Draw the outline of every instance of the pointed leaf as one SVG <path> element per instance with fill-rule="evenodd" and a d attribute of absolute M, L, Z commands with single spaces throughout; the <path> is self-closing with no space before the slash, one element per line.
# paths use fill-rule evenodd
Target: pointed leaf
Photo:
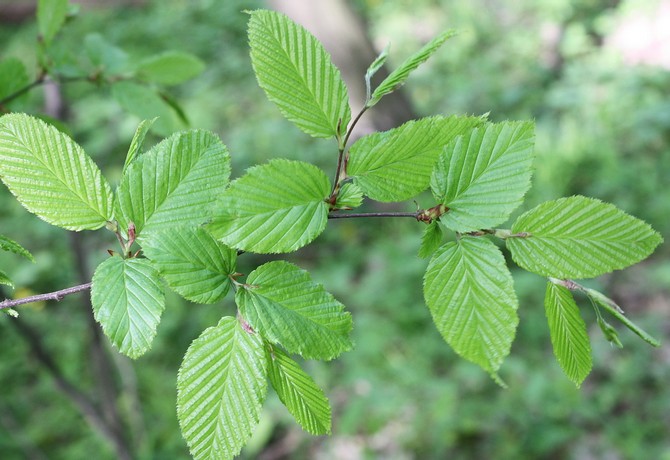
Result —
<path fill-rule="evenodd" d="M 93 161 L 78 144 L 52 126 L 48 125 L 42 121 L 24 114 L 9 114 L 0 118 L 0 177 L 10 190 L 24 207 L 45 221 L 57 226 L 70 230 L 96 229 L 101 227 L 112 218 L 112 204 L 113 196 L 109 184 Z"/>
<path fill-rule="evenodd" d="M 366 104 L 370 101 L 371 97 L 371 81 L 373 77 L 378 71 L 385 63 L 388 57 L 390 45 L 387 45 L 382 51 L 375 59 L 370 65 L 367 70 L 365 75 L 366 91 Z"/>
<path fill-rule="evenodd" d="M 155 118 L 142 121 L 137 128 L 132 140 L 124 163 L 123 172 L 125 173 L 127 167 L 131 164 L 135 157 L 139 154 L 146 135 L 149 131 L 157 119 L 158 118 Z"/>
<path fill-rule="evenodd" d="M 136 69 L 139 77 L 146 81 L 162 85 L 177 85 L 195 77 L 204 71 L 205 65 L 200 59 L 193 55 L 188 53 L 176 51 L 168 51 L 161 54 L 147 58 L 140 62 Z"/>
<path fill-rule="evenodd" d="M 542 275 L 564 279 L 573 278 L 590 278 L 635 264 L 649 256 L 662 241 L 662 237 L 646 223 L 627 214 L 610 204 L 591 198 L 580 196 L 573 196 L 543 203 L 535 208 L 520 216 L 512 226 L 512 233 L 531 233 L 527 238 L 510 238 L 505 241 L 516 263 L 526 270 Z"/>
<path fill-rule="evenodd" d="M 465 237 L 455 242 L 447 243 L 434 255 L 429 264 L 424 279 L 424 296 L 438 330 L 459 355 L 479 365 L 490 373 L 495 374 L 504 359 L 509 353 L 518 321 L 516 312 L 518 304 L 513 287 L 513 281 L 502 254 L 494 244 L 485 239 Z"/>
<path fill-rule="evenodd" d="M 238 249 L 260 253 L 270 253 L 291 252 L 313 241 L 325 228 L 327 223 L 328 205 L 325 200 L 331 191 L 328 177 L 318 168 L 308 163 L 281 159 L 274 159 L 268 163 L 248 169 L 245 175 L 234 181 L 217 202 L 214 217 L 208 228 L 213 235 L 228 245 Z"/>
<path fill-rule="evenodd" d="M 420 258 L 426 258 L 433 254 L 440 246 L 442 242 L 443 236 L 442 230 L 437 221 L 432 221 L 426 228 L 422 237 L 420 249 L 418 254 Z"/>
<path fill-rule="evenodd" d="M 436 199 L 451 210 L 439 219 L 445 226 L 460 232 L 493 227 L 507 220 L 514 209 L 520 205 L 526 192 L 529 188 L 532 171 L 534 127 L 533 122 L 507 122 L 474 129 L 451 142 L 441 153 L 431 178 L 431 189 Z"/>
<path fill-rule="evenodd" d="M 165 136 L 172 134 L 175 130 L 178 122 L 175 120 L 173 110 L 167 102 L 159 95 L 155 89 L 129 81 L 121 81 L 112 85 L 112 94 L 123 109 L 143 119 L 158 118 L 154 125 L 154 131 Z"/>
<path fill-rule="evenodd" d="M 335 205 L 335 209 L 343 209 L 348 210 L 356 208 L 362 204 L 363 198 L 363 192 L 356 184 L 349 182 L 343 185 L 338 193 Z"/>
<path fill-rule="evenodd" d="M 295 265 L 281 261 L 273 261 L 260 266 L 250 274 L 247 280 L 247 288 L 238 290 L 236 294 L 236 302 L 242 314 L 253 328 L 269 341 L 283 346 L 288 352 L 298 354 L 308 359 L 331 359 L 350 349 L 352 344 L 349 336 L 352 328 L 352 322 L 350 314 L 344 311 L 344 306 L 320 285 L 312 281 L 309 274 Z"/>
<path fill-rule="evenodd" d="M 479 117 L 453 117 L 431 117 L 409 122 L 397 128 L 384 132 L 364 136 L 351 146 L 346 170 L 348 175 L 354 178 L 356 184 L 372 199 L 385 202 L 402 201 L 413 197 L 427 188 L 432 170 L 442 149 L 457 136 L 468 132 L 484 122 Z"/>
<path fill-rule="evenodd" d="M 237 320 L 231 317 L 223 317 L 216 327 L 207 328 L 190 346 L 186 353 L 178 374 L 177 412 L 181 431 L 195 460 L 231 459 L 239 453 L 259 421 L 261 409 L 267 390 L 267 362 L 260 337 L 243 329 Z"/>
<path fill-rule="evenodd" d="M 36 262 L 32 254 L 15 241 L 8 238 L 0 234 L 0 249 L 11 252 L 24 257 L 33 262 Z"/>
<path fill-rule="evenodd" d="M 284 116 L 305 132 L 315 137 L 340 136 L 345 133 L 351 117 L 347 91 L 339 71 L 333 64 L 330 57 L 318 40 L 303 27 L 296 24 L 283 14 L 265 10 L 252 11 L 248 29 L 252 63 L 259 83 L 269 99 L 276 104 Z"/>
<path fill-rule="evenodd" d="M 37 9 L 37 21 L 40 35 L 44 42 L 48 45 L 65 22 L 68 6 L 68 0 L 38 0 Z"/>
<path fill-rule="evenodd" d="M 266 347 L 266 354 L 269 365 L 268 372 L 269 378 L 280 399 L 304 430 L 314 435 L 330 434 L 331 424 L 331 410 L 329 402 L 326 396 L 309 375 L 302 370 L 300 366 L 278 347 Z"/>
<path fill-rule="evenodd" d="M 175 134 L 135 159 L 125 172 L 118 189 L 116 207 L 116 217 L 123 230 L 127 230 L 128 222 L 133 222 L 140 239 L 157 230 L 165 230 L 180 227 L 196 227 L 211 218 L 211 207 L 215 198 L 225 190 L 230 173 L 230 157 L 227 149 L 215 134 L 200 129 Z"/>
<path fill-rule="evenodd" d="M 0 284 L 3 284 L 12 287 L 14 287 L 14 284 L 4 271 L 0 270 Z"/>
<path fill-rule="evenodd" d="M 237 252 L 217 241 L 202 228 L 182 228 L 170 231 L 161 231 L 153 233 L 144 242 L 142 247 L 145 254 L 158 269 L 161 275 L 172 289 L 187 299 L 199 303 L 214 303 L 225 297 L 231 285 L 229 276 L 235 272 Z"/>
<path fill-rule="evenodd" d="M 92 280 L 91 297 L 95 317 L 112 343 L 122 353 L 132 358 L 137 358 L 150 349 L 160 318 L 165 306 L 164 294 L 157 272 L 146 259 L 125 259 L 115 256 L 106 260 L 97 267 Z"/>
<path fill-rule="evenodd" d="M 376 88 L 366 107 L 371 107 L 377 103 L 383 96 L 392 92 L 404 85 L 411 72 L 424 62 L 441 47 L 444 42 L 455 35 L 455 31 L 450 30 L 443 33 L 433 39 L 425 45 L 416 53 L 411 56 L 406 60 L 395 70 Z"/>
<path fill-rule="evenodd" d="M 558 362 L 566 375 L 579 387 L 591 370 L 592 363 L 590 342 L 585 323 L 573 298 L 571 292 L 566 288 L 548 281 L 544 304 L 550 332 L 553 349 Z"/>

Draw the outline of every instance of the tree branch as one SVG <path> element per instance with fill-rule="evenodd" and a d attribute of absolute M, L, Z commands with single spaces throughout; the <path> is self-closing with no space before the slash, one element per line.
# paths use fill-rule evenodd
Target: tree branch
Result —
<path fill-rule="evenodd" d="M 48 293 L 40 294 L 18 299 L 6 299 L 0 303 L 0 310 L 8 308 L 12 308 L 21 305 L 34 302 L 46 301 L 51 300 L 60 301 L 66 296 L 90 289 L 92 283 L 91 282 Z"/>

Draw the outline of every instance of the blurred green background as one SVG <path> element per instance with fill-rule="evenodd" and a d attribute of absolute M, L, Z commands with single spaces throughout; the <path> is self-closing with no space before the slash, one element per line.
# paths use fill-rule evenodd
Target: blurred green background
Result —
<path fill-rule="evenodd" d="M 278 459 L 440 459 L 445 458 L 670 459 L 670 247 L 666 244 L 640 265 L 592 281 L 625 308 L 629 316 L 663 342 L 654 350 L 623 328 L 619 331 L 624 350 L 613 349 L 601 334 L 587 301 L 579 299 L 592 339 L 595 368 L 580 390 L 566 379 L 554 359 L 543 310 L 544 279 L 514 269 L 521 321 L 513 350 L 500 371 L 510 388 L 503 391 L 478 367 L 459 359 L 440 338 L 422 301 L 421 278 L 427 262 L 416 257 L 422 228 L 417 222 L 382 220 L 331 221 L 328 230 L 312 245 L 286 258 L 307 269 L 353 312 L 356 349 L 331 363 L 303 363 L 329 396 L 334 412 L 333 437 L 312 437 L 302 432 L 272 392 L 260 425 L 241 458 Z M 531 1 L 361 0 L 346 2 L 331 0 L 316 4 L 344 3 L 378 51 L 391 42 L 391 68 L 441 30 L 454 27 L 460 33 L 410 78 L 404 94 L 414 115 L 490 113 L 492 121 L 533 118 L 537 121 L 536 170 L 526 209 L 544 200 L 580 193 L 603 199 L 650 223 L 667 241 L 670 234 L 670 6 L 668 1 L 566 0 Z M 332 172 L 338 155 L 333 142 L 309 138 L 284 119 L 257 86 L 248 56 L 245 9 L 268 6 L 262 1 L 175 0 L 86 2 L 57 39 L 63 50 L 79 49 L 86 34 L 99 33 L 135 60 L 170 49 L 192 52 L 206 63 L 208 69 L 197 78 L 170 91 L 183 107 L 191 126 L 214 130 L 232 150 L 234 178 L 248 166 L 276 157 L 308 160 Z M 113 459 L 116 452 L 76 409 L 32 354 L 28 340 L 4 316 L 0 321 L 0 459 Z M 213 307 L 191 304 L 171 295 L 151 352 L 134 362 L 112 352 L 116 373 L 108 377 L 118 389 L 116 405 L 126 423 L 134 458 L 151 459 L 189 458 L 178 428 L 175 409 L 177 368 L 191 340 L 234 308 L 231 299 Z M 112 233 L 70 235 L 27 214 L 3 187 L 0 193 L 0 231 L 24 245 L 37 257 L 36 265 L 0 252 L 0 265 L 16 283 L 16 292 L 3 288 L 1 297 L 46 292 L 77 284 L 116 245 Z M 127 146 L 140 119 L 127 113 L 110 95 L 110 89 L 86 83 L 74 83 L 61 86 L 67 128 L 113 182 L 119 179 Z M 67 379 L 98 399 L 104 394 L 91 371 L 91 331 L 81 294 L 56 303 L 20 307 L 21 320 L 37 333 Z M 34 65 L 36 26 L 30 13 L 10 15 L 22 1 L 0 1 L 0 59 L 17 56 L 28 66 Z M 43 90 L 37 89 L 11 108 L 36 113 L 44 103 Z M 247 273 L 268 258 L 245 254 L 237 270 Z M 90 256 L 84 267 L 75 257 L 77 244 Z M 349 36 L 351 24 L 337 23 L 342 40 Z M 393 206 L 394 210 L 414 210 L 414 202 Z M 186 126 L 176 117 L 166 129 Z"/>

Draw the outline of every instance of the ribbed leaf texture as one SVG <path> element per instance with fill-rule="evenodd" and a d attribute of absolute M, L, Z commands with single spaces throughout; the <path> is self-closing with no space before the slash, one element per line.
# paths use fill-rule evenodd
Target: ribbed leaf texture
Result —
<path fill-rule="evenodd" d="M 215 134 L 200 130 L 193 130 L 176 134 L 158 144 L 149 151 L 137 157 L 130 165 L 123 176 L 117 192 L 116 217 L 121 227 L 126 231 L 129 222 L 133 222 L 140 238 L 146 233 L 180 227 L 192 227 L 200 225 L 211 218 L 211 207 L 216 197 L 222 193 L 228 183 L 230 172 L 230 159 L 228 151 Z"/>
<path fill-rule="evenodd" d="M 604 203 L 596 199 L 579 196 L 573 196 L 543 203 L 519 217 L 511 228 L 513 233 L 528 232 L 531 236 L 524 238 L 510 238 L 505 241 L 516 263 L 526 270 L 543 275 L 562 279 L 594 277 L 635 264 L 649 256 L 662 241 L 662 237 L 646 223 L 623 212 L 611 204 Z"/>
<path fill-rule="evenodd" d="M 366 195 L 375 200 L 385 202 L 402 201 L 413 197 L 427 188 L 433 168 L 442 149 L 457 136 L 467 133 L 484 121 L 477 117 L 453 117 L 431 117 L 409 122 L 399 127 L 385 132 L 375 133 L 362 137 L 351 146 L 346 170 L 349 177 L 353 177 L 356 183 Z"/>
<path fill-rule="evenodd" d="M 303 27 L 293 22 L 283 14 L 265 10 L 252 11 L 248 29 L 252 64 L 260 86 L 266 93 L 268 99 L 276 104 L 284 116 L 305 132 L 315 137 L 340 136 L 345 133 L 351 117 L 347 90 L 338 70 L 333 64 L 330 57 L 318 40 Z"/>
<path fill-rule="evenodd" d="M 344 306 L 321 286 L 313 281 L 307 272 L 292 264 L 281 261 L 273 261 L 260 266 L 249 275 L 244 289 L 239 289 L 236 294 L 236 302 L 242 314 L 253 328 L 270 342 L 280 344 L 290 353 L 298 354 L 308 359 L 331 359 L 352 348 L 350 334 L 352 327 L 352 320 L 350 314 L 344 311 Z"/>
<path fill-rule="evenodd" d="M 103 330 L 113 344 L 122 353 L 132 358 L 137 358 L 149 350 L 165 306 L 164 292 L 157 272 L 146 259 L 123 259 L 118 256 L 113 256 L 101 263 L 95 271 L 92 282 L 91 297 L 95 318 L 101 325 Z"/>
<path fill-rule="evenodd" d="M 235 273 L 237 252 L 217 241 L 202 228 L 182 228 L 170 231 L 164 231 L 153 233 L 145 241 L 142 247 L 145 254 L 159 270 L 160 274 L 172 289 L 187 299 L 199 303 L 213 303 L 222 299 L 229 291 L 231 284 L 229 275 Z"/>
<path fill-rule="evenodd" d="M 0 249 L 20 255 L 24 257 L 33 262 L 35 262 L 35 260 L 31 253 L 18 243 L 15 241 L 0 234 Z"/>
<path fill-rule="evenodd" d="M 309 375 L 302 370 L 300 366 L 278 347 L 267 347 L 266 352 L 269 365 L 268 372 L 270 381 L 280 399 L 304 430 L 314 435 L 330 434 L 331 424 L 331 410 L 329 402 L 326 396 Z"/>
<path fill-rule="evenodd" d="M 343 185 L 338 194 L 335 206 L 336 209 L 353 209 L 361 206 L 363 199 L 363 192 L 356 184 L 349 182 Z"/>
<path fill-rule="evenodd" d="M 548 281 L 544 304 L 549 327 L 552 344 L 556 358 L 567 377 L 579 387 L 591 370 L 592 362 L 590 342 L 585 323 L 575 302 L 570 291 L 566 288 Z"/>
<path fill-rule="evenodd" d="M 178 374 L 177 413 L 182 433 L 195 460 L 230 459 L 237 455 L 248 440 L 259 420 L 261 409 L 267 390 L 267 363 L 261 338 L 256 334 L 248 332 L 233 317 L 223 317 L 216 327 L 207 328 L 190 346 L 186 353 Z"/>
<path fill-rule="evenodd" d="M 132 140 L 128 150 L 124 164 L 123 172 L 125 172 L 128 166 L 132 163 L 135 158 L 140 152 L 142 145 L 147 134 L 157 119 L 157 118 L 143 120 L 138 126 Z"/>
<path fill-rule="evenodd" d="M 426 258 L 432 255 L 441 245 L 443 237 L 442 231 L 437 221 L 432 221 L 426 228 L 422 237 L 421 244 L 418 255 L 422 258 Z"/>
<path fill-rule="evenodd" d="M 40 120 L 24 114 L 9 114 L 0 118 L 0 177 L 22 205 L 31 212 L 47 222 L 69 230 L 98 229 L 112 218 L 112 207 L 113 195 L 109 184 L 91 158 L 70 138 L 53 127 Z"/>
<path fill-rule="evenodd" d="M 408 78 L 410 73 L 425 61 L 440 48 L 445 41 L 455 35 L 455 31 L 446 31 L 433 39 L 421 48 L 419 51 L 412 55 L 405 61 L 387 77 L 386 77 L 374 91 L 367 106 L 371 107 L 377 103 L 383 96 L 394 91 L 404 84 Z"/>
<path fill-rule="evenodd" d="M 315 166 L 307 163 L 282 159 L 274 159 L 268 163 L 248 169 L 245 175 L 232 182 L 217 202 L 213 220 L 207 227 L 213 235 L 228 245 L 238 249 L 259 253 L 276 253 L 291 252 L 313 241 L 325 228 L 327 223 L 328 205 L 325 201 L 330 192 L 330 183 L 325 173 Z"/>
<path fill-rule="evenodd" d="M 496 377 L 496 373 L 504 359 L 509 353 L 518 322 L 516 311 L 518 303 L 513 287 L 513 281 L 502 254 L 494 244 L 483 238 L 464 237 L 456 242 L 447 243 L 434 254 L 428 266 L 424 279 L 424 297 L 439 331 L 447 342 L 458 354 L 480 366 Z"/>
<path fill-rule="evenodd" d="M 533 122 L 505 122 L 475 129 L 458 137 L 445 148 L 441 154 L 431 177 L 431 189 L 436 199 L 451 209 L 439 219 L 446 226 L 456 231 L 466 231 L 492 227 L 506 221 L 513 210 L 520 205 L 526 192 L 529 188 L 532 171 L 534 128 Z"/>

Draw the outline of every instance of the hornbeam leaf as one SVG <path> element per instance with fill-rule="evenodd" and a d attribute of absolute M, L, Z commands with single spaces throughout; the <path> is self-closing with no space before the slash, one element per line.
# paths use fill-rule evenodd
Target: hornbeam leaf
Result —
<path fill-rule="evenodd" d="M 342 186 L 338 194 L 334 208 L 337 209 L 347 209 L 347 210 L 359 207 L 362 203 L 363 199 L 363 192 L 357 185 L 349 181 Z"/>
<path fill-rule="evenodd" d="M 440 246 L 443 238 L 442 230 L 437 221 L 432 221 L 426 228 L 423 236 L 422 237 L 420 249 L 418 254 L 420 258 L 426 258 L 433 254 Z"/>
<path fill-rule="evenodd" d="M 205 65 L 200 59 L 195 56 L 188 53 L 176 51 L 168 51 L 161 54 L 147 58 L 140 62 L 136 69 L 139 77 L 143 80 L 162 85 L 176 85 L 184 82 L 198 75 L 204 71 Z"/>
<path fill-rule="evenodd" d="M 330 192 L 329 180 L 323 171 L 308 163 L 275 158 L 268 163 L 248 169 L 245 175 L 235 180 L 219 199 L 215 208 L 214 217 L 208 228 L 212 235 L 221 240 L 227 245 L 238 249 L 260 253 L 272 253 L 291 252 L 313 241 L 325 228 L 327 223 L 328 205 L 325 200 Z"/>
<path fill-rule="evenodd" d="M 440 222 L 453 230 L 462 232 L 484 228 L 490 228 L 506 221 L 513 210 L 522 203 L 524 195 L 529 188 L 532 171 L 534 126 L 532 122 L 506 122 L 477 128 L 458 137 L 442 151 L 431 177 L 431 187 L 433 194 L 438 201 L 448 207 L 449 211 L 440 218 Z"/>
<path fill-rule="evenodd" d="M 12 57 L 6 59 L 0 60 L 0 101 L 2 101 L 8 97 L 12 97 L 12 99 L 4 102 L 4 104 L 8 104 L 19 98 L 18 93 L 30 83 L 27 71 L 23 62 L 16 58 Z"/>
<path fill-rule="evenodd" d="M 187 299 L 199 303 L 213 303 L 218 301 L 226 295 L 231 285 L 229 276 L 235 272 L 237 252 L 217 241 L 200 227 L 195 228 L 182 228 L 170 231 L 160 231 L 152 234 L 144 242 L 142 249 L 146 255 L 158 269 L 161 275 L 167 282 L 170 287 Z"/>
<path fill-rule="evenodd" d="M 446 40 L 456 35 L 455 31 L 450 30 L 442 33 L 423 46 L 419 51 L 412 55 L 405 61 L 387 77 L 386 77 L 374 91 L 366 107 L 371 107 L 377 103 L 383 96 L 394 91 L 403 85 L 408 78 L 410 73 L 434 54 L 442 45 Z"/>
<path fill-rule="evenodd" d="M 22 205 L 31 212 L 47 222 L 66 229 L 77 231 L 85 229 L 93 230 L 102 227 L 107 221 L 112 219 L 113 195 L 109 184 L 91 158 L 69 137 L 42 121 L 24 114 L 9 114 L 0 118 L 0 177 Z"/>
<path fill-rule="evenodd" d="M 266 347 L 266 354 L 269 365 L 268 373 L 270 381 L 280 399 L 304 430 L 314 435 L 330 434 L 331 424 L 331 410 L 329 402 L 326 396 L 309 375 L 302 370 L 300 366 L 278 347 Z"/>
<path fill-rule="evenodd" d="M 116 217 L 122 229 L 127 230 L 129 222 L 134 222 L 138 236 L 146 237 L 149 232 L 180 227 L 196 227 L 211 218 L 211 207 L 216 197 L 227 187 L 230 171 L 230 158 L 227 149 L 215 134 L 200 130 L 192 130 L 173 135 L 138 157 L 128 166 L 118 188 L 116 206 Z"/>
<path fill-rule="evenodd" d="M 265 10 L 252 11 L 248 29 L 252 64 L 260 86 L 266 93 L 268 99 L 275 103 L 285 117 L 294 123 L 303 131 L 315 137 L 327 137 L 344 135 L 351 117 L 347 90 L 338 70 L 333 64 L 330 57 L 321 44 L 311 33 L 282 14 Z"/>
<path fill-rule="evenodd" d="M 132 358 L 137 358 L 149 350 L 165 305 L 164 293 L 157 272 L 146 259 L 123 259 L 117 255 L 106 260 L 97 267 L 92 280 L 91 295 L 95 319 L 100 323 L 105 333 L 120 352 Z"/>
<path fill-rule="evenodd" d="M 124 164 L 123 171 L 125 174 L 126 169 L 132 162 L 139 153 L 145 138 L 151 127 L 155 122 L 158 119 L 156 118 L 151 119 L 143 120 L 138 126 L 132 140 L 128 151 L 126 157 Z"/>
<path fill-rule="evenodd" d="M 308 359 L 331 359 L 350 349 L 352 345 L 349 335 L 352 328 L 352 322 L 350 314 L 344 311 L 344 306 L 320 285 L 312 281 L 309 274 L 295 265 L 281 261 L 273 261 L 260 266 L 248 276 L 244 289 L 239 289 L 236 294 L 236 302 L 242 314 L 253 328 L 269 341 L 283 346 L 288 352 L 298 354 Z"/>
<path fill-rule="evenodd" d="M 38 27 L 42 40 L 48 45 L 63 25 L 67 16 L 68 4 L 68 0 L 38 0 L 37 5 L 37 19 Z"/>
<path fill-rule="evenodd" d="M 402 201 L 413 197 L 428 187 L 431 173 L 440 153 L 445 146 L 457 136 L 466 133 L 484 122 L 480 117 L 441 117 L 437 116 L 408 122 L 401 126 L 385 132 L 375 133 L 362 137 L 351 146 L 346 172 L 363 191 L 366 195 L 375 200 L 385 202 Z"/>
<path fill-rule="evenodd" d="M 509 354 L 518 321 L 516 312 L 518 304 L 513 287 L 513 280 L 500 250 L 491 242 L 482 238 L 465 237 L 455 242 L 449 242 L 434 254 L 428 266 L 424 279 L 424 297 L 439 331 L 447 342 L 458 354 L 482 367 L 495 377 L 504 357 Z"/>
<path fill-rule="evenodd" d="M 388 57 L 389 53 L 390 44 L 388 44 L 377 57 L 370 65 L 367 70 L 365 75 L 366 91 L 366 104 L 370 101 L 371 97 L 371 82 L 372 78 L 385 63 Z"/>
<path fill-rule="evenodd" d="M 259 336 L 244 329 L 234 317 L 223 317 L 217 326 L 208 328 L 192 343 L 186 353 L 178 374 L 177 389 L 177 413 L 181 431 L 195 460 L 231 459 L 239 453 L 259 421 L 261 409 L 267 390 L 267 361 L 263 349 L 263 342 Z"/>
<path fill-rule="evenodd" d="M 28 259 L 33 262 L 36 262 L 32 254 L 15 241 L 0 234 L 0 249 L 11 252 L 24 257 Z"/>
<path fill-rule="evenodd" d="M 623 212 L 611 204 L 604 203 L 596 199 L 579 196 L 573 196 L 543 203 L 519 217 L 512 227 L 512 233 L 529 233 L 526 238 L 510 238 L 505 241 L 516 263 L 524 269 L 541 275 L 563 279 L 594 277 L 635 264 L 649 256 L 662 241 L 662 237 L 646 223 Z"/>
<path fill-rule="evenodd" d="M 8 277 L 6 273 L 1 270 L 0 271 L 0 284 L 3 284 L 12 287 L 14 287 L 14 285 L 10 278 Z"/>
<path fill-rule="evenodd" d="M 591 370 L 592 362 L 590 342 L 585 323 L 574 300 L 570 291 L 566 288 L 548 281 L 544 304 L 554 353 L 565 374 L 579 387 Z"/>

